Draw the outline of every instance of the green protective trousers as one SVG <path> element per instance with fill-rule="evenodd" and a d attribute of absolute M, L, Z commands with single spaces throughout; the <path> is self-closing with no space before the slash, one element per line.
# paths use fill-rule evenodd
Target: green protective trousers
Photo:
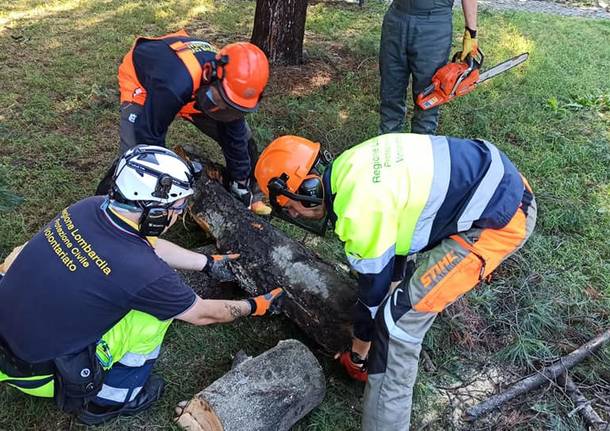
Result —
<path fill-rule="evenodd" d="M 127 354 L 147 356 L 161 345 L 166 332 L 173 319 L 162 321 L 149 314 L 133 310 L 126 315 L 102 337 L 110 352 L 110 358 L 99 343 L 97 353 L 101 363 L 108 369 L 118 362 Z M 0 382 L 5 382 L 27 394 L 33 396 L 50 398 L 54 396 L 54 383 L 52 375 L 38 376 L 23 378 L 13 378 L 0 371 Z M 105 365 L 106 361 L 110 362 Z"/>
<path fill-rule="evenodd" d="M 403 132 L 407 110 L 406 97 L 410 78 L 413 100 L 430 83 L 435 72 L 447 62 L 451 46 L 452 28 L 451 2 L 436 0 L 395 0 L 386 13 L 383 22 L 379 56 L 380 78 L 380 134 Z M 411 121 L 411 133 L 435 135 L 438 122 L 439 112 L 438 107 L 424 111 L 415 105 Z"/>

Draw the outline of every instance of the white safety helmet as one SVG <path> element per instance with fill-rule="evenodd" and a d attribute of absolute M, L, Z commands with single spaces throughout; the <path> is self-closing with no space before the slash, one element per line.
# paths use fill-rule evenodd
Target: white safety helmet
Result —
<path fill-rule="evenodd" d="M 127 151 L 120 159 L 113 178 L 114 182 L 112 189 L 112 198 L 125 204 L 133 204 L 139 207 L 160 206 L 165 207 L 178 200 L 193 195 L 194 172 L 191 164 L 181 158 L 171 150 L 159 146 L 145 145 L 139 145 Z"/>

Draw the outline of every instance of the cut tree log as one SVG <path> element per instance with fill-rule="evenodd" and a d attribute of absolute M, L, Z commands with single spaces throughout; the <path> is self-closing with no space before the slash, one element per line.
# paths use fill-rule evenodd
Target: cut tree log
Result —
<path fill-rule="evenodd" d="M 486 400 L 466 410 L 466 415 L 465 420 L 469 421 L 473 421 L 497 408 L 516 397 L 524 394 L 539 387 L 545 383 L 553 382 L 562 374 L 587 358 L 610 340 L 610 328 L 594 338 L 582 346 L 565 356 L 555 363 L 532 375 L 514 384 L 509 388 L 500 394 L 494 395 Z"/>
<path fill-rule="evenodd" d="M 575 406 L 574 410 L 567 416 L 571 417 L 577 411 L 592 431 L 604 431 L 609 429 L 609 424 L 600 417 L 591 404 L 591 402 L 583 395 L 569 375 L 566 373 L 558 376 L 557 382 L 564 390 L 567 396 L 571 399 Z"/>
<path fill-rule="evenodd" d="M 341 351 L 350 344 L 351 336 L 351 310 L 356 299 L 357 284 L 347 271 L 338 269 L 336 265 L 324 261 L 308 249 L 273 226 L 266 220 L 252 213 L 228 193 L 220 183 L 203 174 L 197 185 L 198 192 L 189 211 L 197 223 L 215 238 L 217 248 L 223 252 L 236 252 L 241 254 L 240 259 L 230 264 L 242 290 L 253 296 L 263 294 L 277 287 L 283 287 L 287 293 L 281 310 L 323 348 L 330 353 Z M 191 279 L 196 278 L 198 274 L 191 274 Z"/>
<path fill-rule="evenodd" d="M 188 403 L 177 420 L 178 425 L 190 431 L 265 431 L 269 430 L 286 431 L 320 403 L 324 397 L 326 389 L 323 371 L 315 356 L 301 343 L 295 340 L 280 341 L 277 346 L 252 359 L 242 355 L 233 369 L 199 393 Z"/>

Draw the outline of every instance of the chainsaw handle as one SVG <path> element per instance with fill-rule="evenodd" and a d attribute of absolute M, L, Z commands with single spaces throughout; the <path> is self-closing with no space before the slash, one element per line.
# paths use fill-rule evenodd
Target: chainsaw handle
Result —
<path fill-rule="evenodd" d="M 478 53 L 477 58 L 473 58 L 469 53 L 466 57 L 464 62 L 467 66 L 467 68 L 460 76 L 456 81 L 452 89 L 450 94 L 452 97 L 455 96 L 458 89 L 461 83 L 470 76 L 471 73 L 476 70 L 479 70 L 484 60 L 484 56 L 481 50 L 477 48 Z M 453 59 L 455 60 L 461 52 L 459 52 L 454 55 Z"/>
<path fill-rule="evenodd" d="M 484 60 L 484 55 L 480 48 L 477 48 L 477 55 L 474 59 L 469 53 L 466 57 L 464 61 L 469 67 L 471 69 L 479 69 L 482 67 Z M 453 56 L 451 62 L 458 62 L 462 51 L 457 51 Z"/>
<path fill-rule="evenodd" d="M 477 58 L 474 59 L 474 60 L 477 64 L 476 63 L 476 68 L 480 69 L 482 67 L 484 60 L 485 57 L 481 49 L 479 48 L 477 48 L 478 53 Z"/>

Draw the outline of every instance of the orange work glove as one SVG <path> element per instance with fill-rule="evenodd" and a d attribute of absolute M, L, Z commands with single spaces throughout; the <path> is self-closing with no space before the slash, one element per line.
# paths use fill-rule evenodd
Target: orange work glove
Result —
<path fill-rule="evenodd" d="M 251 307 L 251 311 L 250 315 L 255 316 L 261 316 L 267 314 L 275 314 L 279 313 L 281 304 L 281 299 L 285 294 L 283 288 L 277 288 L 265 294 L 247 299 Z"/>

